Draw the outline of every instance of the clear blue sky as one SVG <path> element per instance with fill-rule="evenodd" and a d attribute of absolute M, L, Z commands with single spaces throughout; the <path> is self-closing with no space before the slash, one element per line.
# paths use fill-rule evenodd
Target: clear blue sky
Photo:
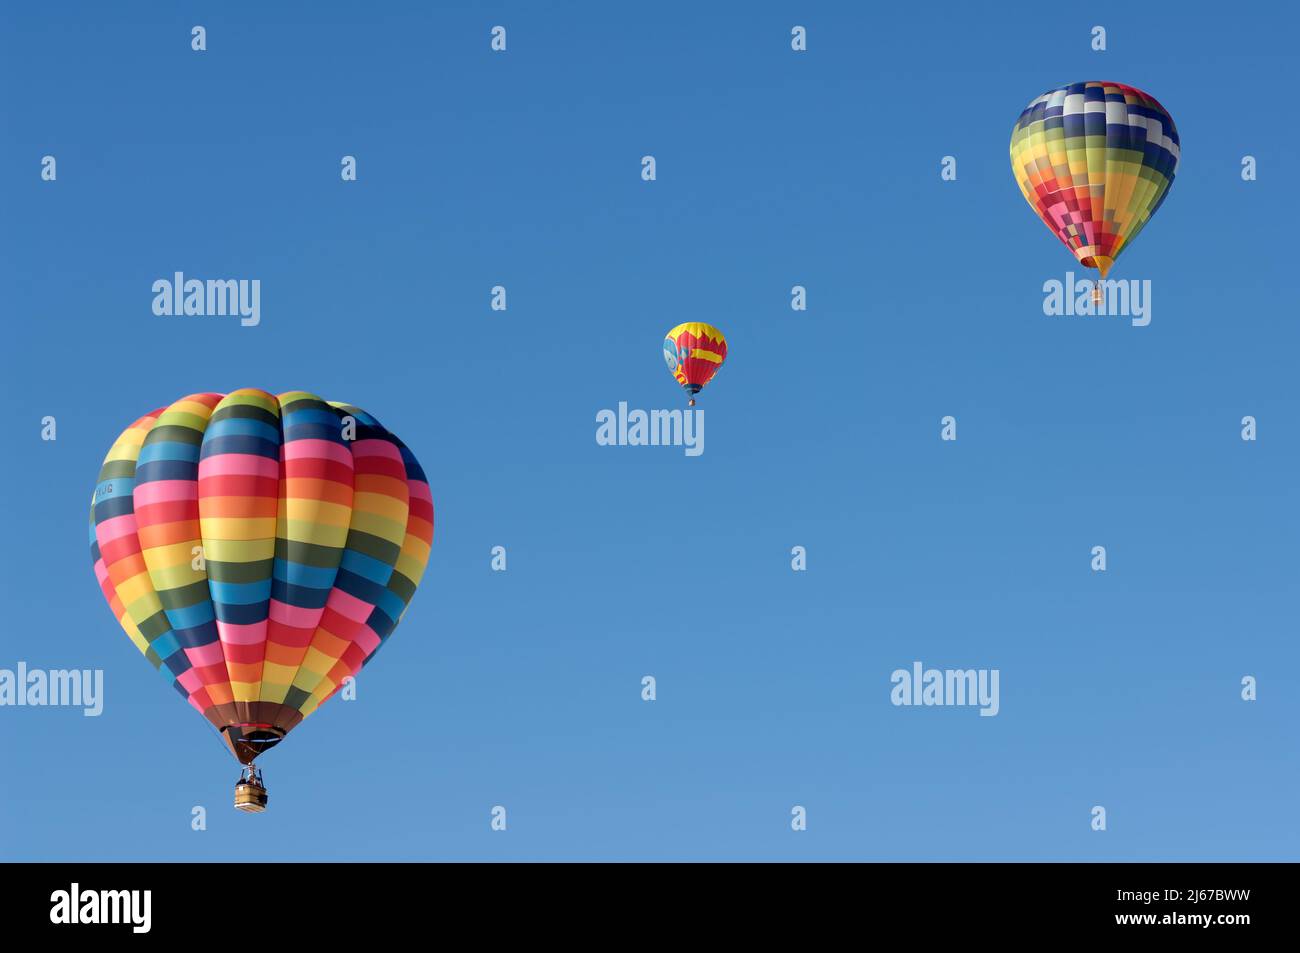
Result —
<path fill-rule="evenodd" d="M 1132 4 L 898 6 L 791 4 L 354 4 L 6 5 L 0 21 L 0 218 L 7 492 L 2 495 L 0 666 L 103 668 L 107 710 L 96 720 L 69 709 L 0 709 L 0 856 L 24 859 L 1297 859 L 1297 570 L 1295 241 L 1294 12 L 1259 4 L 1246 16 L 1138 11 Z M 430 476 L 438 519 L 429 573 L 392 641 L 360 678 L 358 701 L 331 701 L 264 759 L 272 809 L 250 818 L 229 807 L 236 766 L 201 720 L 149 670 L 106 609 L 89 567 L 85 517 L 102 456 L 126 422 L 187 392 L 304 388 L 367 408 L 412 447 Z M 1184 156 L 1169 199 L 1111 275 L 1153 281 L 1153 323 L 1044 317 L 1041 284 L 1079 267 L 1029 210 L 1011 177 L 1006 143 L 1024 104 L 1054 85 L 1113 78 L 1153 93 L 1177 120 Z M 680 407 L 685 399 L 660 358 L 663 331 L 685 319 L 717 323 L 730 343 L 728 366 L 704 394 L 707 452 L 596 446 L 595 414 L 604 407 Z M 1001 670 L 1001 713 L 892 707 L 889 675 L 912 663 Z M 174 273 L 262 280 L 262 322 L 153 316 L 151 282 Z M 809 52 L 790 52 L 791 25 L 808 26 Z M 359 777 L 377 807 L 362 811 L 348 793 Z M 508 53 L 489 51 L 489 28 L 508 27 Z M 339 181 L 342 155 L 358 157 L 359 182 Z M 939 441 L 940 417 L 958 417 L 958 442 Z M 1108 572 L 1088 571 L 1092 546 L 1108 547 Z M 508 547 L 508 572 L 489 571 L 491 546 Z M 1239 700 L 1241 676 L 1259 678 L 1259 701 Z M 793 284 L 808 286 L 808 312 L 788 308 Z M 488 309 L 494 284 L 508 287 L 509 311 Z M 208 52 L 190 52 L 193 24 L 208 28 Z M 1240 180 L 1242 155 L 1258 157 L 1259 181 Z M 208 831 L 190 831 L 191 806 L 208 807 Z M 58 157 L 58 182 L 39 180 L 44 154 Z M 490 808 L 507 807 L 509 831 L 489 830 Z M 942 156 L 958 157 L 958 181 L 940 182 Z M 1245 414 L 1259 418 L 1258 442 L 1238 438 Z M 808 547 L 808 572 L 790 571 L 793 545 Z M 657 156 L 658 182 L 640 180 L 642 155 Z M 1093 24 L 1108 28 L 1107 52 L 1089 50 Z M 1106 833 L 1089 830 L 1090 807 L 1109 810 Z M 58 442 L 40 440 L 42 416 L 58 417 Z M 642 675 L 658 678 L 658 701 L 640 701 Z M 794 804 L 808 808 L 809 830 L 789 830 Z"/>

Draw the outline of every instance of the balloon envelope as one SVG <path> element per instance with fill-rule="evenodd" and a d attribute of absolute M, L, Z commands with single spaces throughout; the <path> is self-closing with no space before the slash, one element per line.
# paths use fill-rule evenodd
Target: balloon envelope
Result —
<path fill-rule="evenodd" d="M 711 325 L 701 322 L 687 322 L 672 328 L 664 339 L 663 352 L 667 366 L 678 382 L 694 397 L 715 375 L 725 361 L 727 353 L 727 344 L 721 332 Z"/>
<path fill-rule="evenodd" d="M 1024 196 L 1050 230 L 1073 252 L 1082 265 L 1099 269 L 1103 279 L 1116 258 L 1140 232 L 1166 198 L 1178 167 L 1180 152 L 1178 132 L 1168 112 L 1153 97 L 1133 87 L 1113 82 L 1080 82 L 1052 90 L 1031 101 L 1014 126 L 1010 146 L 1011 167 Z"/>
<path fill-rule="evenodd" d="M 171 685 L 219 731 L 236 757 L 246 764 L 275 743 L 360 670 L 395 628 L 423 575 L 433 535 L 433 504 L 425 475 L 407 447 L 362 410 L 299 391 L 279 394 L 248 388 L 227 394 L 192 394 L 138 419 L 119 436 L 105 459 L 90 507 L 90 542 L 93 567 L 105 598 L 130 639 Z"/>

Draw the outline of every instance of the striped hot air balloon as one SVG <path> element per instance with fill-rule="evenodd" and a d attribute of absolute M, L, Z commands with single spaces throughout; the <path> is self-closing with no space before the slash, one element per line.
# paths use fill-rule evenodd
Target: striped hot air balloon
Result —
<path fill-rule="evenodd" d="M 712 379 L 725 361 L 727 354 L 727 344 L 721 332 L 711 325 L 701 322 L 688 322 L 680 324 L 668 331 L 663 346 L 663 353 L 667 366 L 675 378 L 690 395 L 689 405 L 694 406 L 696 396 Z"/>
<path fill-rule="evenodd" d="M 135 421 L 117 438 L 103 464 L 90 509 L 90 546 L 94 571 L 111 609 L 134 644 L 169 683 L 215 727 L 245 770 L 243 810 L 260 810 L 266 801 L 253 760 L 278 742 L 372 658 L 402 617 L 425 570 L 433 532 L 433 507 L 427 479 L 410 450 L 363 410 L 298 391 L 274 395 L 255 389 L 188 395 Z"/>
<path fill-rule="evenodd" d="M 1139 234 L 1166 198 L 1180 162 L 1179 136 L 1171 116 L 1155 98 L 1131 86 L 1110 82 L 1079 82 L 1051 90 L 1033 100 L 1020 115 L 1011 135 L 1010 156 L 1013 173 L 1026 200 L 1049 228 L 1085 267 L 1096 268 L 1103 280 L 1119 255 Z"/>

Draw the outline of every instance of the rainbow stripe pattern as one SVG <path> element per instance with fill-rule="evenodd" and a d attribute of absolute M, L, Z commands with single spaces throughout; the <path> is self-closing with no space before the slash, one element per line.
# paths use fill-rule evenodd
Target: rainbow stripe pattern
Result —
<path fill-rule="evenodd" d="M 433 504 L 426 476 L 411 451 L 364 410 L 298 391 L 275 395 L 253 388 L 225 394 L 191 394 L 136 420 L 118 438 L 104 459 L 90 509 L 90 546 L 94 572 L 111 610 L 133 643 L 168 682 L 221 733 L 234 754 L 245 764 L 279 741 L 367 663 L 400 621 L 425 571 L 433 535 Z"/>
<path fill-rule="evenodd" d="M 1110 82 L 1079 82 L 1051 90 L 1033 100 L 1021 114 L 1013 130 L 1010 145 L 1011 167 L 1023 195 L 1053 234 L 1069 248 L 1083 266 L 1097 268 L 1103 279 L 1120 253 L 1132 242 L 1166 199 L 1180 161 L 1179 136 L 1171 116 L 1155 98 L 1131 86 Z"/>

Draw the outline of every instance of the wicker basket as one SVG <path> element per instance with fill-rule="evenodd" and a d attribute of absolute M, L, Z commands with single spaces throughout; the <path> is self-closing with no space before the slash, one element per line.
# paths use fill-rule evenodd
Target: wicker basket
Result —
<path fill-rule="evenodd" d="M 265 811 L 268 803 L 268 794 L 264 787 L 251 781 L 243 780 L 235 786 L 234 807 L 242 811 L 252 813 L 259 813 Z"/>

